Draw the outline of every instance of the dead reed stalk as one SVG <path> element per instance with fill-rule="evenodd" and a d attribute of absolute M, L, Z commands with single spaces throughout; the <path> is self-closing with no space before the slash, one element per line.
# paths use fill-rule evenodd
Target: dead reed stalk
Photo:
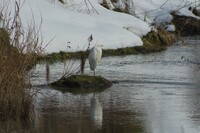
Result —
<path fill-rule="evenodd" d="M 32 64 L 37 54 L 41 54 L 41 45 L 39 37 L 39 33 L 34 24 L 29 25 L 29 28 L 26 30 L 23 29 L 19 13 L 20 9 L 20 6 L 18 2 L 15 2 L 15 9 L 14 13 L 8 12 L 8 8 L 11 1 L 7 2 L 0 5 L 0 63 L 0 120 L 5 120 L 12 119 L 17 120 L 21 119 L 26 120 L 31 120 L 34 113 L 33 94 L 31 89 L 29 77 L 28 73 L 28 69 Z M 12 14 L 14 16 L 9 16 L 8 14 Z"/>

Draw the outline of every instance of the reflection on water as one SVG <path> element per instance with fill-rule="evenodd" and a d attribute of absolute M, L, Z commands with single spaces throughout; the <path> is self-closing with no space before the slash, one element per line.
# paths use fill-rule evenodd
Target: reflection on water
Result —
<path fill-rule="evenodd" d="M 92 133 L 96 132 L 103 133 L 200 133 L 200 127 L 200 72 L 195 66 L 188 63 L 181 59 L 182 55 L 186 58 L 195 59 L 199 59 L 200 55 L 200 48 L 199 41 L 194 38 L 186 38 L 184 44 L 180 44 L 169 47 L 168 50 L 162 52 L 145 55 L 138 55 L 119 57 L 113 57 L 103 58 L 101 63 L 96 72 L 97 75 L 101 75 L 113 81 L 113 86 L 100 93 L 80 94 L 74 94 L 66 92 L 62 92 L 55 90 L 49 86 L 34 86 L 41 91 L 36 97 L 36 115 L 34 125 L 27 129 L 22 127 L 23 124 L 16 125 L 9 123 L 0 124 L 0 133 L 15 132 L 33 132 L 64 133 Z M 46 84 L 45 65 L 36 65 L 35 75 L 32 79 L 33 84 L 40 85 Z M 60 78 L 63 72 L 63 63 L 58 63 L 50 66 L 50 81 L 54 81 Z M 93 73 L 89 70 L 88 61 L 86 67 L 85 73 L 92 75 Z"/>
<path fill-rule="evenodd" d="M 103 112 L 103 109 L 101 104 L 98 98 L 98 96 L 97 98 L 94 94 L 94 97 L 91 98 L 90 105 L 90 113 L 92 121 L 92 124 L 94 124 L 95 128 L 100 129 L 102 128 Z"/>

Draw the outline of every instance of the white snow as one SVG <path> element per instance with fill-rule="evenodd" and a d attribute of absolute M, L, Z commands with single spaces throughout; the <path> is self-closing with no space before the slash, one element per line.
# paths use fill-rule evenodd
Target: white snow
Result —
<path fill-rule="evenodd" d="M 166 31 L 172 32 L 175 31 L 175 26 L 172 24 L 168 25 L 167 24 Z"/>
<path fill-rule="evenodd" d="M 143 20 L 146 19 L 146 22 L 150 23 L 154 20 L 159 23 L 162 22 L 167 22 L 171 21 L 172 17 L 170 14 L 171 11 L 179 11 L 180 15 L 191 16 L 196 18 L 200 18 L 196 16 L 193 13 L 187 9 L 190 6 L 196 7 L 197 5 L 198 7 L 199 1 L 195 0 L 127 0 L 127 1 L 132 1 L 132 5 L 134 5 L 129 9 L 130 13 L 131 13 L 137 16 L 141 19 Z M 126 3 L 126 1 L 125 0 L 117 0 L 118 2 L 114 4 L 117 5 L 123 5 L 122 2 Z M 128 2 L 129 3 L 131 2 Z"/>
<path fill-rule="evenodd" d="M 23 3 L 20 11 L 21 19 L 25 29 L 27 28 L 28 23 L 34 20 L 36 25 L 40 25 L 42 19 L 42 27 L 41 29 L 43 37 L 43 46 L 49 43 L 49 45 L 45 48 L 45 52 L 49 53 L 63 51 L 68 51 L 70 52 L 82 50 L 86 50 L 87 46 L 87 39 L 92 33 L 93 37 L 92 45 L 98 44 L 102 44 L 104 49 L 115 49 L 119 48 L 143 45 L 141 38 L 148 33 L 151 29 L 150 25 L 155 19 L 157 23 L 158 22 L 170 22 L 172 18 L 169 13 L 173 10 L 179 9 L 179 13 L 185 15 L 192 16 L 198 18 L 190 11 L 183 5 L 190 5 L 190 2 L 194 2 L 195 0 L 128 0 L 130 5 L 132 5 L 129 11 L 134 12 L 137 16 L 130 15 L 123 13 L 115 12 L 102 7 L 99 3 L 104 1 L 102 0 L 76 0 L 70 1 L 66 0 L 64 5 L 60 3 L 56 0 L 24 0 L 24 3 L 20 0 L 22 4 Z M 114 4 L 114 6 L 119 6 L 125 2 L 124 0 L 119 0 L 119 2 Z M 14 1 L 10 0 L 11 9 L 13 9 L 13 5 Z M 176 30 L 171 27 L 170 30 Z M 66 46 L 70 45 L 71 49 Z M 3 0 L 4 2 L 7 0 Z"/>

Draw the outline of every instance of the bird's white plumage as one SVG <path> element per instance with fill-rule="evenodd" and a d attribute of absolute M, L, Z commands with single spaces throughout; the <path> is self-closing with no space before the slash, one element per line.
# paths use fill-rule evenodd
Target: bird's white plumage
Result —
<path fill-rule="evenodd" d="M 89 55 L 88 59 L 89 58 L 90 69 L 93 71 L 95 71 L 95 69 L 99 63 L 101 59 L 102 55 L 102 50 L 100 45 L 98 45 L 94 46 L 94 47 L 90 49 Z"/>

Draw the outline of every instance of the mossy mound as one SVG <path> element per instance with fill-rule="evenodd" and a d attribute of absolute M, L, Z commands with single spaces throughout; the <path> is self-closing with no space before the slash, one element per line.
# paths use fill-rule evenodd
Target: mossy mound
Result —
<path fill-rule="evenodd" d="M 62 91 L 68 91 L 76 93 L 83 93 L 81 92 L 87 93 L 91 92 L 102 91 L 106 89 L 111 86 L 112 86 L 112 82 L 100 76 L 96 76 L 82 75 L 73 75 L 69 77 L 66 77 L 68 78 L 63 77 L 59 80 L 50 84 L 52 86 L 53 86 Z"/>

